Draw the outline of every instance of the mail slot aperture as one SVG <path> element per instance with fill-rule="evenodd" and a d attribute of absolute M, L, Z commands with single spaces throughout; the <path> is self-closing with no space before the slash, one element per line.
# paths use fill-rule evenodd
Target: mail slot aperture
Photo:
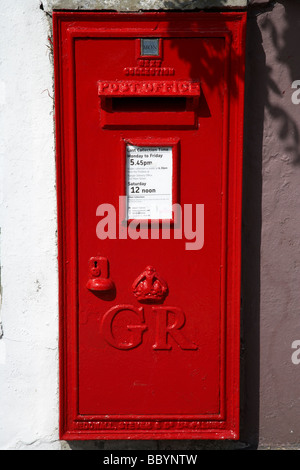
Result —
<path fill-rule="evenodd" d="M 104 128 L 123 127 L 146 127 L 150 128 L 159 127 L 175 127 L 182 126 L 193 127 L 197 126 L 197 109 L 201 92 L 200 83 L 197 81 L 177 80 L 179 81 L 133 80 L 126 80 L 122 81 L 98 81 L 98 91 L 101 106 L 100 117 L 102 124 Z M 121 112 L 129 114 L 120 116 Z M 154 113 L 149 117 L 148 112 Z"/>
<path fill-rule="evenodd" d="M 189 98 L 175 97 L 127 97 L 117 98 L 111 98 L 111 106 L 112 112 L 141 112 L 145 113 L 152 112 L 181 112 L 190 110 L 193 104 Z"/>

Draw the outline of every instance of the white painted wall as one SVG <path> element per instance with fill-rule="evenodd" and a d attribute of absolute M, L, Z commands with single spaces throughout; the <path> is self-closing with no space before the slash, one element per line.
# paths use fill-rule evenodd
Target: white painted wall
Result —
<path fill-rule="evenodd" d="M 1 235 L 1 273 L 2 295 L 1 318 L 3 333 L 0 343 L 0 449 L 53 449 L 61 447 L 58 438 L 58 289 L 57 266 L 55 168 L 53 121 L 53 89 L 52 66 L 49 56 L 48 41 L 49 24 L 45 13 L 39 8 L 40 0 L 1 0 L 0 23 L 1 38 L 0 45 L 0 136 L 1 200 L 0 213 Z"/>

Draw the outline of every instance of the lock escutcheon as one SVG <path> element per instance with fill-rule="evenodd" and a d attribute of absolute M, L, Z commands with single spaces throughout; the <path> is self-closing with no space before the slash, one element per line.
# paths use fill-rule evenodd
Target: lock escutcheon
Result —
<path fill-rule="evenodd" d="M 109 269 L 108 262 L 107 258 L 99 256 L 95 256 L 90 258 L 89 263 L 89 273 L 90 277 L 88 281 L 86 286 L 89 290 L 93 291 L 104 292 L 110 291 L 114 289 L 114 285 L 113 281 L 109 277 Z"/>

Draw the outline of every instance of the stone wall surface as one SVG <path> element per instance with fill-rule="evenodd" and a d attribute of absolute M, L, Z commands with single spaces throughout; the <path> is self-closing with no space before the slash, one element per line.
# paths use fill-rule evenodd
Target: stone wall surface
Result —
<path fill-rule="evenodd" d="M 55 9 L 64 9 L 99 10 L 107 10 L 128 11 L 151 10 L 170 10 L 174 9 L 185 10 L 190 10 L 208 8 L 238 8 L 247 6 L 247 0 L 45 0 L 43 3 L 45 9 L 48 11 Z"/>

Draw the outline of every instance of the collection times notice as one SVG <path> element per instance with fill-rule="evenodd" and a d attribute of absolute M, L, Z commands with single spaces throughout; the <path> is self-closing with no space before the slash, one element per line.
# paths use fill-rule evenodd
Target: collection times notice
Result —
<path fill-rule="evenodd" d="M 172 147 L 139 147 L 131 145 L 127 145 L 126 156 L 126 177 L 127 199 L 127 218 L 144 220 L 151 219 L 172 219 L 172 192 L 173 162 Z"/>

